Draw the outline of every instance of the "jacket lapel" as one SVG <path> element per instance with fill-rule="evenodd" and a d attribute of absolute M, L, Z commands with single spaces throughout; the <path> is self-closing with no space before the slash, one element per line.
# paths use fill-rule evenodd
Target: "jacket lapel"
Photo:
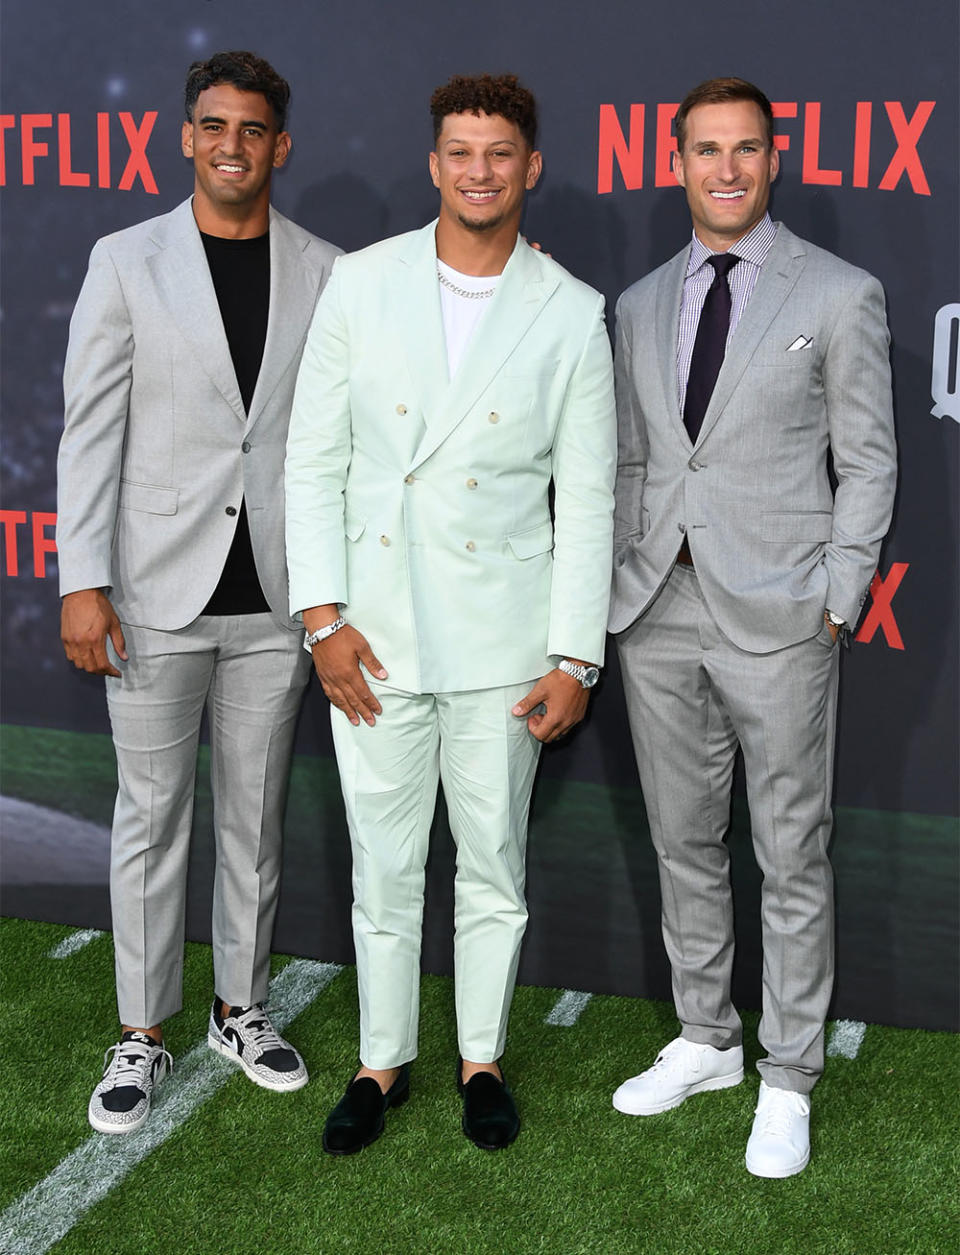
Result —
<path fill-rule="evenodd" d="M 326 270 L 325 264 L 315 267 L 307 264 L 305 255 L 310 243 L 309 238 L 292 231 L 286 219 L 271 208 L 270 215 L 270 288 L 268 324 L 263 356 L 247 422 L 248 429 L 255 424 L 304 341 Z"/>
<path fill-rule="evenodd" d="M 689 246 L 668 263 L 664 270 L 657 291 L 655 317 L 658 359 L 661 367 L 661 378 L 666 410 L 671 422 L 683 440 L 689 445 L 689 436 L 683 423 L 678 397 L 677 378 L 677 350 L 681 302 L 690 250 Z"/>
<path fill-rule="evenodd" d="M 398 255 L 393 274 L 394 288 L 390 295 L 392 316 L 400 321 L 400 333 L 409 374 L 425 422 L 429 425 L 436 420 L 439 404 L 448 384 L 448 370 L 436 267 L 435 220 L 408 237 Z"/>
<path fill-rule="evenodd" d="M 433 251 L 430 276 L 439 324 L 437 339 L 442 357 L 444 387 L 436 391 L 426 412 L 426 428 L 413 462 L 414 466 L 427 459 L 460 423 L 503 366 L 558 286 L 557 278 L 545 277 L 529 245 L 519 237 L 495 292 L 477 327 L 454 379 L 448 381 L 444 336 L 435 268 L 435 247 Z"/>
<path fill-rule="evenodd" d="M 780 223 L 772 249 L 761 268 L 757 283 L 730 341 L 697 441 L 698 447 L 718 421 L 751 358 L 766 334 L 771 323 L 795 285 L 803 269 L 805 253 L 802 242 Z"/>
<path fill-rule="evenodd" d="M 153 277 L 159 295 L 181 333 L 195 353 L 200 364 L 242 422 L 246 417 L 203 245 L 193 215 L 191 198 L 158 221 L 152 237 L 159 250 L 146 258 L 146 265 Z"/>

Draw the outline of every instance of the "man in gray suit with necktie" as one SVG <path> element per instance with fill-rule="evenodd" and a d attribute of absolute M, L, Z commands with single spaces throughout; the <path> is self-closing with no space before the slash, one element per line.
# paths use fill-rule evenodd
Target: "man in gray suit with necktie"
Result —
<path fill-rule="evenodd" d="M 284 128 L 290 87 L 266 62 L 250 53 L 232 51 L 192 65 L 187 80 L 181 150 L 194 166 L 194 195 L 171 212 L 98 241 L 72 320 L 64 374 L 65 426 L 58 462 L 58 541 L 64 647 L 78 669 L 105 676 L 120 781 L 111 841 L 111 895 L 121 1036 L 88 1105 L 90 1123 L 104 1133 L 130 1133 L 148 1118 L 153 1087 L 170 1069 L 161 1023 L 181 1007 L 185 894 L 198 740 L 204 708 L 208 711 L 217 864 L 212 919 L 215 992 L 207 1041 L 263 1087 L 286 1092 L 306 1084 L 308 1074 L 297 1051 L 276 1033 L 263 1007 L 279 881 L 283 811 L 296 717 L 309 670 L 301 625 L 289 617 L 283 534 L 283 460 L 291 403 L 303 342 L 320 292 L 339 251 L 276 213 L 270 206 L 271 172 L 284 164 L 292 141 Z"/>
<path fill-rule="evenodd" d="M 742 1028 L 730 998 L 733 916 L 725 835 L 735 754 L 742 749 L 755 853 L 762 871 L 763 1003 L 760 1095 L 746 1153 L 747 1170 L 761 1177 L 787 1177 L 803 1170 L 809 1159 L 809 1095 L 823 1068 L 824 1023 L 833 983 L 833 890 L 829 854 L 839 639 L 855 627 L 891 516 L 897 474 L 883 290 L 873 277 L 797 237 L 767 214 L 770 186 L 779 169 L 770 103 L 759 89 L 740 79 L 714 79 L 689 92 L 676 114 L 675 174 L 685 189 L 694 227 L 692 245 L 622 294 L 618 307 L 616 356 L 619 434 L 614 573 L 609 629 L 617 634 L 627 705 L 651 831 L 659 857 L 664 935 L 681 1032 L 649 1069 L 619 1087 L 613 1105 L 628 1114 L 647 1115 L 670 1109 L 696 1093 L 738 1084 L 743 1079 Z"/>

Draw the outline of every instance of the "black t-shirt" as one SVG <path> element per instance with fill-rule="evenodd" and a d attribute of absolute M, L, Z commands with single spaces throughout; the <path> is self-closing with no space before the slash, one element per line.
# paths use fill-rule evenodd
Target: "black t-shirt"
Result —
<path fill-rule="evenodd" d="M 269 234 L 247 239 L 232 239 L 212 236 L 201 232 L 202 239 L 244 407 L 249 411 L 261 365 L 267 329 L 270 281 Z M 208 615 L 235 615 L 268 612 L 269 607 L 262 590 L 255 566 L 245 503 L 241 500 L 235 533 L 219 582 L 203 612 Z M 242 434 L 238 427 L 238 443 Z"/>

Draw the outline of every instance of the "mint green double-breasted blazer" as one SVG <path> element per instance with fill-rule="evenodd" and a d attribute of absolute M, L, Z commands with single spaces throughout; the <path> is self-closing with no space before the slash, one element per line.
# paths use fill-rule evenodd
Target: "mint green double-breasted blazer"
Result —
<path fill-rule="evenodd" d="M 455 376 L 448 375 L 436 266 L 435 223 L 339 259 L 318 304 L 303 355 L 291 418 L 286 460 L 287 552 L 292 613 L 334 602 L 365 636 L 396 687 L 414 693 L 460 691 L 519 683 L 545 673 L 563 656 L 602 662 L 610 585 L 616 432 L 611 355 L 603 318 L 603 297 L 519 239 Z"/>

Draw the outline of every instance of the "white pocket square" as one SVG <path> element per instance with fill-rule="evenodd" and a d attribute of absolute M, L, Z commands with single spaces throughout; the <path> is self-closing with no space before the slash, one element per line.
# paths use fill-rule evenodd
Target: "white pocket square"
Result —
<path fill-rule="evenodd" d="M 813 342 L 814 338 L 800 335 L 788 346 L 787 351 L 791 352 L 809 348 Z"/>

